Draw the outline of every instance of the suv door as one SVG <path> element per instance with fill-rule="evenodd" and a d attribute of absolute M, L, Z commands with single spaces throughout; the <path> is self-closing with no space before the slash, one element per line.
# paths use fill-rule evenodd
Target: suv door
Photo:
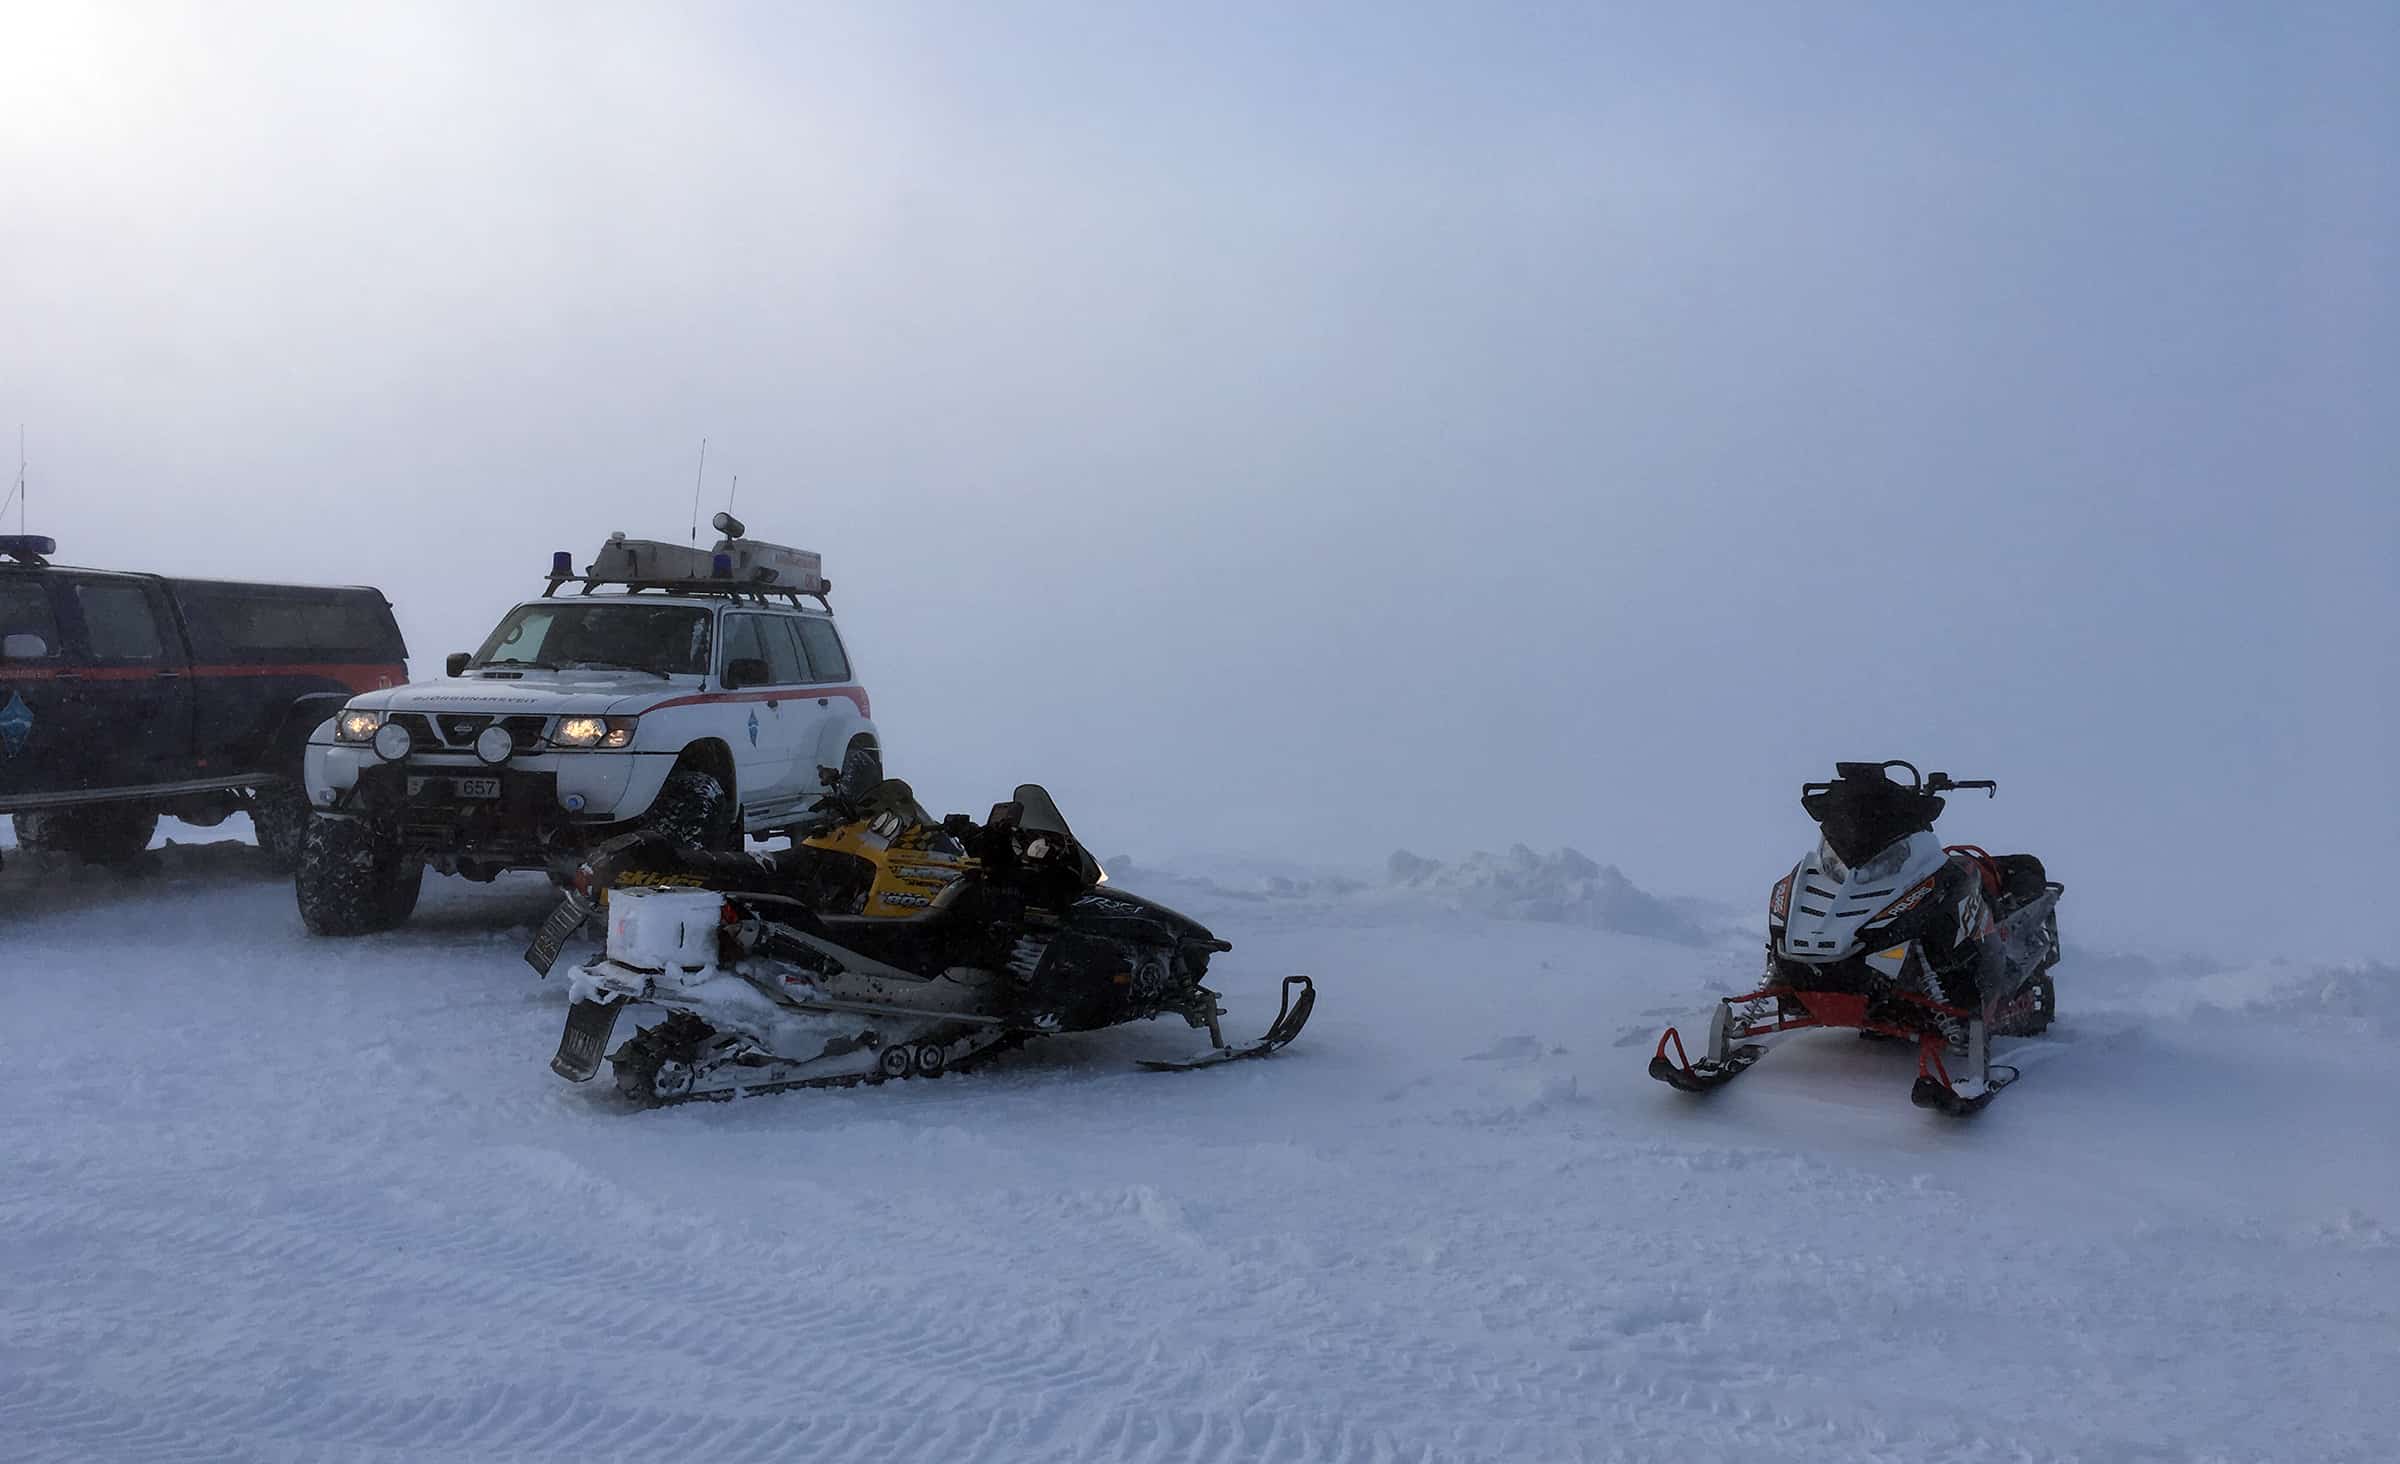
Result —
<path fill-rule="evenodd" d="M 768 679 L 739 686 L 728 709 L 739 714 L 736 729 L 728 733 L 734 749 L 739 781 L 738 796 L 747 816 L 778 817 L 802 791 L 795 786 L 795 762 L 806 745 L 801 739 L 813 729 L 813 720 L 802 714 L 795 688 L 803 672 L 792 639 L 781 631 L 781 618 L 762 612 L 729 611 L 720 618 L 718 680 L 725 685 L 736 660 L 757 661 L 765 668 Z"/>
<path fill-rule="evenodd" d="M 0 807 L 13 798 L 60 791 L 81 785 L 77 760 L 82 739 L 68 735 L 64 705 L 68 660 L 48 574 L 0 570 Z M 19 656 L 5 654 L 12 637 Z"/>
<path fill-rule="evenodd" d="M 158 585 L 138 578 L 76 575 L 65 578 L 66 606 L 83 665 L 67 675 L 67 719 L 88 742 L 83 786 L 98 788 L 135 787 L 201 777 L 194 751 L 194 695 L 180 632 Z"/>
<path fill-rule="evenodd" d="M 830 695 L 832 687 L 849 685 L 852 670 L 830 622 L 811 615 L 787 616 L 782 624 L 798 645 L 803 664 L 804 704 L 810 723 L 801 758 L 810 765 L 800 768 L 797 775 L 808 780 L 808 793 L 822 792 L 814 763 L 825 742 L 822 733 L 828 723 L 851 712 L 850 700 Z M 832 752 L 837 772 L 842 754 L 837 749 Z"/>

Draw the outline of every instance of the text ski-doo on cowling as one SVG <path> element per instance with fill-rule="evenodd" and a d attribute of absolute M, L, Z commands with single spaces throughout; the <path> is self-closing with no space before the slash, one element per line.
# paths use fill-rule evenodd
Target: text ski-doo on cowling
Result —
<path fill-rule="evenodd" d="M 934 823 L 902 782 L 888 780 L 855 805 L 832 797 L 831 825 L 785 851 L 735 855 L 682 848 L 653 836 L 628 836 L 602 848 L 576 872 L 575 888 L 526 956 L 546 973 L 564 941 L 605 901 L 606 948 L 574 973 L 567 1023 L 551 1067 L 572 1082 L 592 1079 L 621 1012 L 643 1002 L 666 1014 L 607 1054 L 620 1091 L 645 1105 L 769 1090 L 936 1076 L 1040 1035 L 1093 1030 L 1170 1013 L 1210 1032 L 1211 1050 L 1191 1060 L 1143 1062 L 1150 1069 L 1179 1070 L 1269 1054 L 1296 1038 L 1314 1006 L 1309 977 L 1286 977 L 1279 1017 L 1260 1040 L 1236 1047 L 1220 1035 L 1218 995 L 1203 984 L 1210 956 L 1231 949 L 1193 919 L 1110 886 L 1040 786 L 1023 785 L 980 826 L 962 814 Z"/>
<path fill-rule="evenodd" d="M 2050 970 L 2060 955 L 2055 908 L 2063 889 L 2031 854 L 1992 856 L 1973 846 L 1943 846 L 1931 829 L 1949 790 L 1997 788 L 1990 780 L 1959 780 L 1894 762 L 1838 763 L 1835 781 L 1804 784 L 1802 806 L 1823 830 L 1818 848 L 1775 885 L 1770 899 L 1766 976 L 1758 990 L 1723 999 L 1710 1014 L 1708 1042 L 1695 1059 L 1674 1027 L 1661 1037 L 1648 1071 L 1685 1092 L 1704 1092 L 1732 1080 L 1765 1054 L 1761 1038 L 1810 1027 L 1841 1027 L 1918 1042 L 1919 1062 L 1912 1100 L 1955 1115 L 1978 1111 L 2017 1075 L 2015 1067 L 1990 1062 L 1991 1037 L 2036 1035 L 2050 1026 L 2057 1002 Z M 1888 775 L 1905 769 L 1905 784 Z"/>

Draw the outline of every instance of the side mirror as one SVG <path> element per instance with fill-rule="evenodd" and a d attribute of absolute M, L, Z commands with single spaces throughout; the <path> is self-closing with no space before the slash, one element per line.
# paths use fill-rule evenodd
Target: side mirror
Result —
<path fill-rule="evenodd" d="M 729 660 L 723 679 L 725 689 L 730 690 L 748 686 L 763 685 L 769 681 L 770 673 L 768 664 L 764 659 L 743 657 Z"/>
<path fill-rule="evenodd" d="M 37 660 L 46 658 L 51 654 L 49 644 L 41 635 L 30 633 L 13 633 L 0 638 L 0 660 Z"/>
<path fill-rule="evenodd" d="M 446 674 L 451 678 L 457 678 L 463 675 L 471 660 L 471 653 L 461 651 L 449 653 L 446 659 Z"/>

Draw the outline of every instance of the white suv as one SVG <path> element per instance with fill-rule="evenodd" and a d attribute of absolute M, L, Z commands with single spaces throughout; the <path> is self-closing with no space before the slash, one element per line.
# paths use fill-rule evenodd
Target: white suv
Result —
<path fill-rule="evenodd" d="M 311 735 L 305 762 L 311 819 L 295 883 L 303 921 L 316 934 L 354 934 L 396 926 L 413 910 L 424 867 L 487 881 L 506 869 L 557 868 L 606 836 L 642 827 L 702 847 L 739 848 L 743 837 L 799 826 L 832 781 L 860 793 L 882 778 L 879 736 L 831 614 L 817 556 L 740 538 L 740 524 L 719 516 L 731 537 L 708 552 L 614 535 L 583 576 L 558 554 L 545 595 L 510 609 L 477 653 L 451 655 L 446 678 L 357 695 Z"/>

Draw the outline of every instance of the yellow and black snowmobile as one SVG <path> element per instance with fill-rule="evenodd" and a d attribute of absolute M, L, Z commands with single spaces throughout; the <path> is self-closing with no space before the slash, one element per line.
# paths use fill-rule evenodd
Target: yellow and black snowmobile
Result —
<path fill-rule="evenodd" d="M 1204 984 L 1210 957 L 1231 948 L 1190 917 L 1110 886 L 1042 788 L 1025 784 L 980 825 L 963 815 L 931 820 L 905 783 L 889 779 L 857 804 L 835 803 L 827 825 L 784 851 L 731 854 L 677 847 L 650 835 L 604 844 L 575 874 L 571 892 L 526 956 L 547 973 L 565 941 L 596 912 L 605 914 L 605 948 L 573 974 L 570 1010 L 552 1069 L 573 1082 L 593 1078 L 605 1051 L 621 1092 L 654 1104 L 775 1089 L 938 1075 L 1043 1034 L 1088 1031 L 1170 1013 L 1210 1032 L 1211 1050 L 1191 1059 L 1142 1064 L 1173 1071 L 1268 1054 L 1296 1038 L 1314 1006 L 1314 985 L 1305 975 L 1286 978 L 1278 1019 L 1260 1040 L 1236 1047 L 1221 1037 L 1219 996 Z M 666 1016 L 606 1053 L 621 1012 L 643 1003 Z"/>

